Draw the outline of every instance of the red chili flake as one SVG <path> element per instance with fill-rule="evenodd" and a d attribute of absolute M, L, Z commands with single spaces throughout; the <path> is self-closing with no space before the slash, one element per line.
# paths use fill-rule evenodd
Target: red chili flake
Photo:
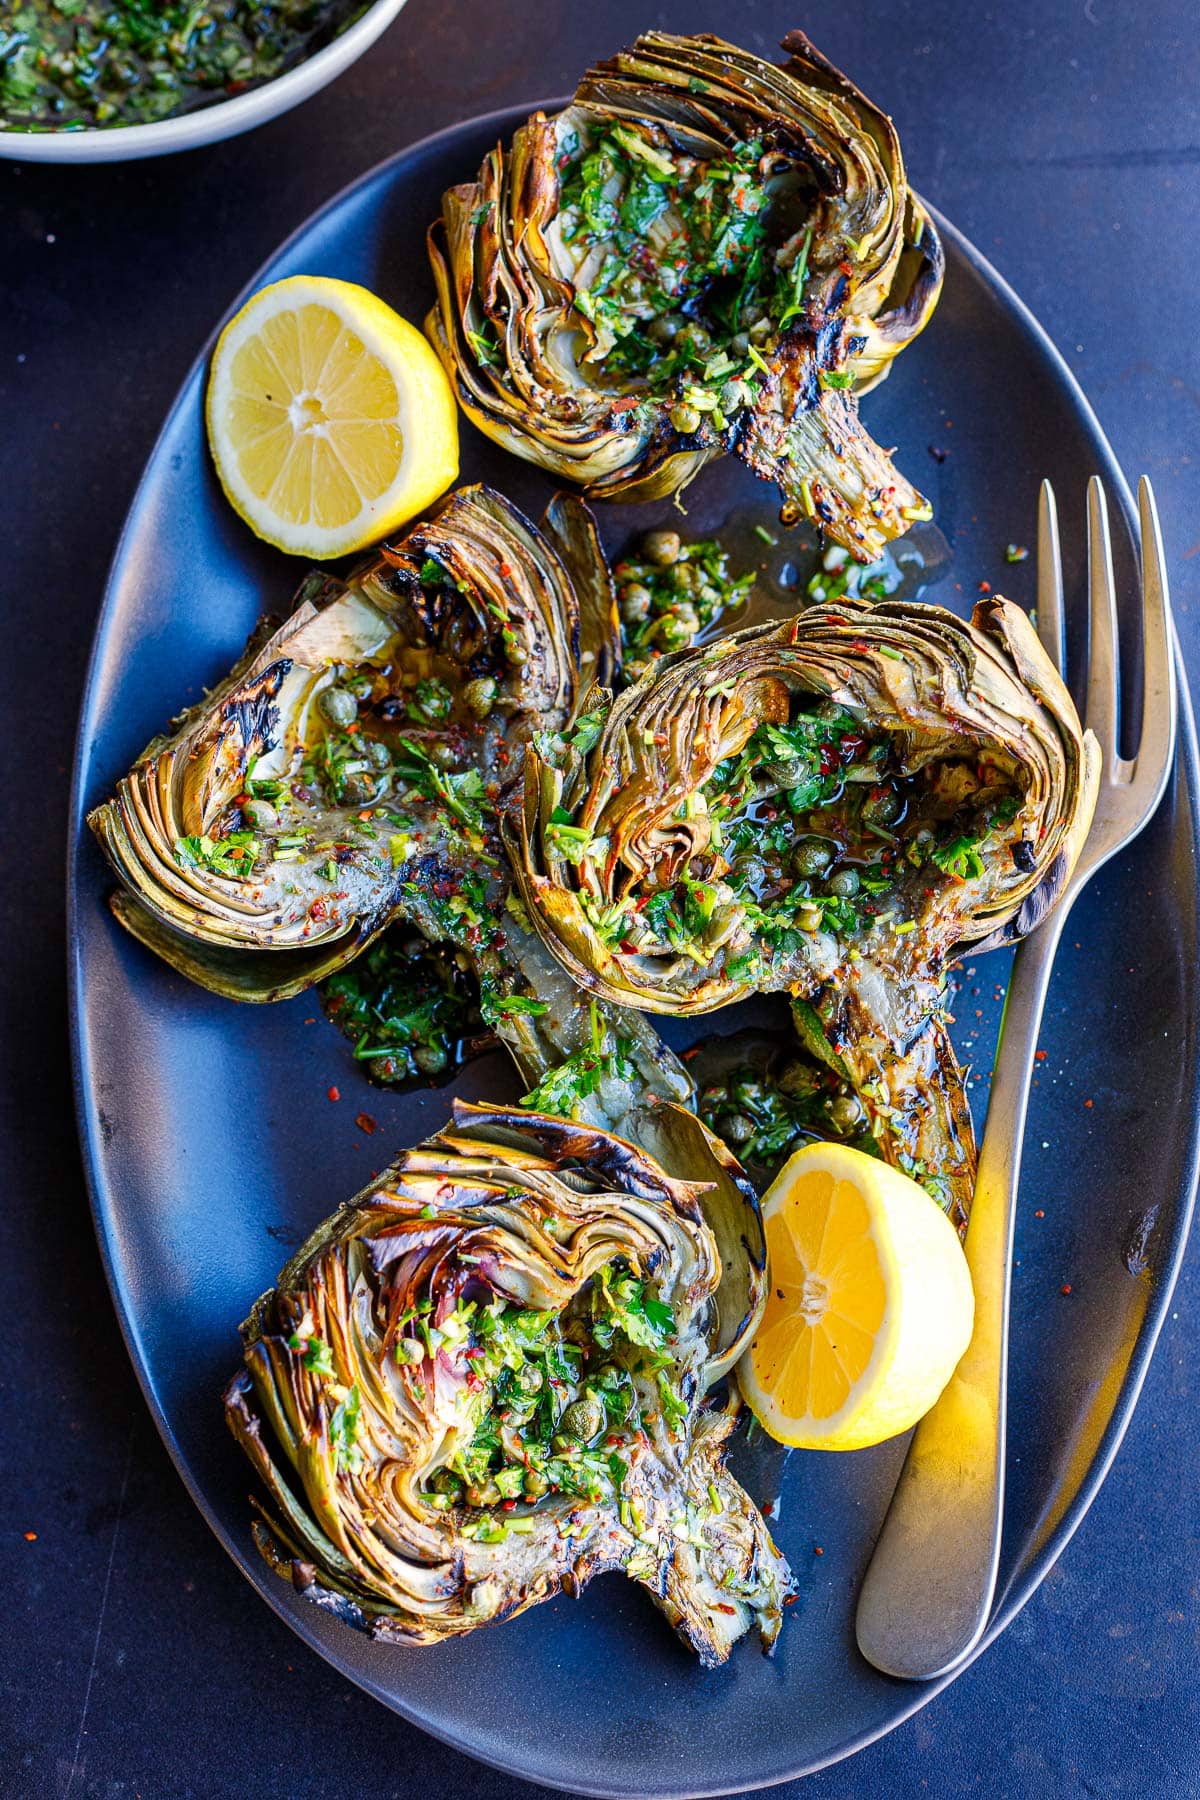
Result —
<path fill-rule="evenodd" d="M 517 1503 L 515 1498 L 508 1498 L 501 1501 L 501 1510 L 511 1513 L 515 1508 Z"/>
<path fill-rule="evenodd" d="M 726 1614 L 733 1615 L 737 1612 L 733 1604 L 717 1601 L 713 1603 L 714 1609 Z"/>
<path fill-rule="evenodd" d="M 365 1112 L 360 1112 L 356 1117 L 355 1124 L 367 1135 L 373 1134 L 378 1128 L 378 1123 L 376 1119 Z"/>
<path fill-rule="evenodd" d="M 818 1545 L 819 1546 L 814 1546 L 814 1555 L 821 1556 L 824 1554 L 823 1547 Z"/>
<path fill-rule="evenodd" d="M 327 1091 L 327 1096 L 330 1102 L 336 1102 L 340 1100 L 340 1089 L 335 1085 L 331 1085 Z"/>
<path fill-rule="evenodd" d="M 617 1447 L 620 1443 L 620 1438 L 615 1434 L 609 1434 L 606 1439 L 606 1447 Z"/>
<path fill-rule="evenodd" d="M 1044 1049 L 1037 1049 L 1035 1052 L 1035 1059 L 1039 1061 L 1043 1061 L 1047 1059 L 1047 1051 Z"/>
<path fill-rule="evenodd" d="M 978 591 L 983 594 L 992 594 L 992 589 L 991 584 L 985 580 L 981 580 L 978 585 Z"/>
<path fill-rule="evenodd" d="M 1040 1219 L 1044 1218 L 1045 1214 L 1043 1209 L 1037 1209 L 1034 1214 L 1035 1218 Z"/>
<path fill-rule="evenodd" d="M 1072 1285 L 1069 1283 L 1064 1283 L 1060 1289 L 1060 1293 L 1065 1296 L 1071 1295 L 1072 1290 Z"/>
<path fill-rule="evenodd" d="M 37 1541 L 37 1532 L 28 1531 L 23 1534 L 26 1541 L 31 1543 Z"/>
<path fill-rule="evenodd" d="M 1094 1105 L 1094 1101 L 1090 1098 L 1085 1099 L 1083 1104 L 1086 1109 L 1092 1109 Z"/>
<path fill-rule="evenodd" d="M 318 898 L 313 901 L 309 908 L 309 914 L 311 918 L 318 920 L 323 920 L 326 916 L 327 908 L 324 899 Z"/>
<path fill-rule="evenodd" d="M 469 1346 L 462 1351 L 464 1358 L 470 1360 L 476 1359 L 484 1355 L 485 1352 L 482 1346 Z"/>

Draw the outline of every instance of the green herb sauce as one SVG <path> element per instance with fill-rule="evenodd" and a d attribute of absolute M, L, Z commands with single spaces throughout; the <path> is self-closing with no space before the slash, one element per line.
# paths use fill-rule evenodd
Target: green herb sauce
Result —
<path fill-rule="evenodd" d="M 400 927 L 386 933 L 350 966 L 323 981 L 319 990 L 326 1014 L 354 1045 L 353 1055 L 372 1080 L 389 1085 L 449 1075 L 490 1041 L 479 1007 L 473 979 L 460 966 L 455 952 L 432 946 Z"/>
<path fill-rule="evenodd" d="M 214 0 L 157 5 L 148 0 L 32 0 L 3 9 L 0 25 L 0 128 L 10 131 L 66 131 L 153 123 L 207 105 L 275 78 L 327 44 L 367 9 L 362 0 Z"/>
<path fill-rule="evenodd" d="M 683 543 L 675 530 L 656 530 L 644 535 L 637 554 L 625 557 L 614 567 L 623 651 L 622 679 L 628 685 L 648 671 L 659 656 L 687 647 L 713 627 L 735 626 L 740 622 L 728 616 L 743 607 L 756 578 L 753 570 L 742 576 L 732 575 L 728 553 L 716 538 Z"/>
<path fill-rule="evenodd" d="M 687 1403 L 670 1380 L 675 1322 L 671 1308 L 655 1294 L 652 1284 L 619 1261 L 603 1268 L 562 1314 L 533 1311 L 497 1299 L 488 1304 L 468 1300 L 434 1326 L 427 1301 L 400 1319 L 394 1354 L 399 1365 L 418 1364 L 436 1350 L 463 1358 L 472 1397 L 470 1434 L 429 1481 L 425 1496 L 435 1508 L 478 1508 L 484 1515 L 466 1524 L 463 1535 L 492 1543 L 521 1528 L 521 1516 L 510 1511 L 517 1502 L 532 1503 L 557 1492 L 597 1501 L 621 1492 L 628 1465 L 621 1453 L 657 1412 L 672 1432 L 687 1414 Z M 482 1510 L 496 1507 L 509 1510 L 506 1518 Z"/>
<path fill-rule="evenodd" d="M 704 161 L 685 155 L 647 128 L 633 121 L 606 127 L 592 142 L 567 141 L 559 155 L 560 209 L 557 223 L 566 255 L 574 264 L 575 306 L 590 328 L 587 366 L 619 386 L 635 383 L 656 395 L 675 394 L 672 423 L 684 435 L 698 431 L 705 417 L 721 433 L 752 400 L 781 334 L 804 310 L 815 196 L 809 171 L 759 140 L 747 141 L 727 156 Z M 831 386 L 852 386 L 851 375 L 831 370 L 825 378 Z"/>

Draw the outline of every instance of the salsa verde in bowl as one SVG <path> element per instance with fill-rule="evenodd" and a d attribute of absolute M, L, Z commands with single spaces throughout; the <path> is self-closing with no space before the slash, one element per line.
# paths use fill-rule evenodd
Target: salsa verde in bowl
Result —
<path fill-rule="evenodd" d="M 0 156 L 36 161 L 106 161 L 168 153 L 234 135 L 281 114 L 332 80 L 369 47 L 402 9 L 400 0 L 170 0 L 164 5 L 148 0 L 21 0 L 0 19 Z"/>

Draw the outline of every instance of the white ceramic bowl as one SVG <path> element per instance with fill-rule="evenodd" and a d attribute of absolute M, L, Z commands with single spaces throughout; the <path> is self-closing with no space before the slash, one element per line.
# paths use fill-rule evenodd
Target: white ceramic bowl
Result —
<path fill-rule="evenodd" d="M 200 146 L 247 131 L 289 110 L 335 79 L 372 45 L 400 12 L 406 0 L 377 0 L 351 27 L 295 68 L 243 94 L 210 103 L 184 115 L 141 125 L 56 132 L 0 131 L 0 157 L 30 162 L 105 162 L 167 154 Z"/>

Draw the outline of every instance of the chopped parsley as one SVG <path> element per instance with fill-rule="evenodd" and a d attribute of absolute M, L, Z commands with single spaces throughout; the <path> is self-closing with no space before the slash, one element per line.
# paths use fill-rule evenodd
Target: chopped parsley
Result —
<path fill-rule="evenodd" d="M 243 879 L 251 873 L 260 848 L 259 841 L 251 831 L 239 830 L 217 840 L 207 835 L 189 836 L 175 840 L 174 849 L 177 860 L 185 868 L 202 868 L 229 879 Z"/>

